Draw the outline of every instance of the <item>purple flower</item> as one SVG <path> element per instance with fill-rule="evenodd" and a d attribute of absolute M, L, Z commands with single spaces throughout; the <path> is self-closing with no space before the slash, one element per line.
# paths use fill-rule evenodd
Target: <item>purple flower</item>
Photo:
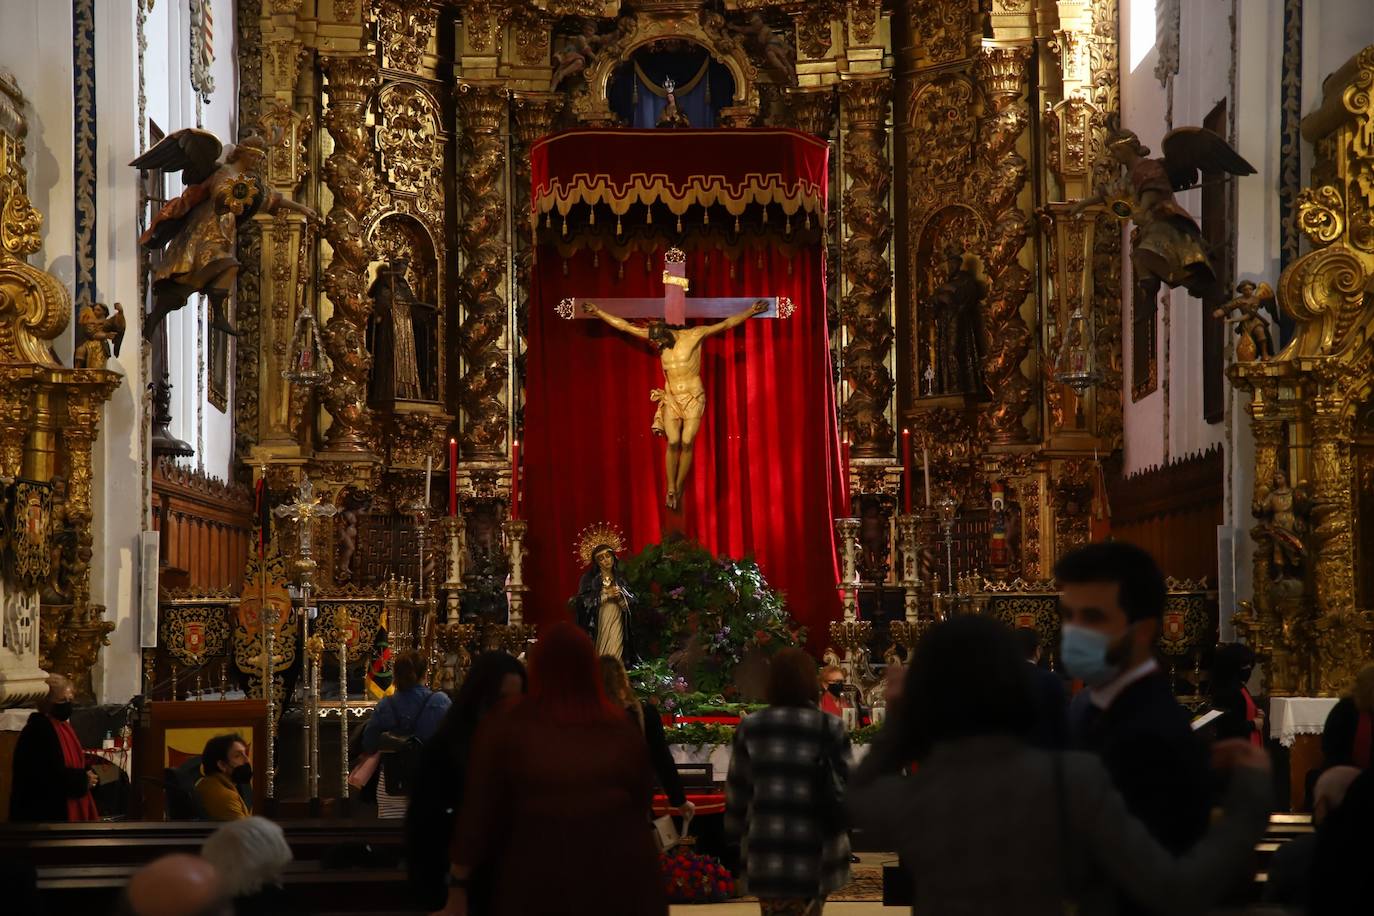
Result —
<path fill-rule="evenodd" d="M 668 592 L 669 596 L 675 599 L 680 599 L 685 596 L 686 590 L 684 586 L 680 586 L 672 589 Z"/>

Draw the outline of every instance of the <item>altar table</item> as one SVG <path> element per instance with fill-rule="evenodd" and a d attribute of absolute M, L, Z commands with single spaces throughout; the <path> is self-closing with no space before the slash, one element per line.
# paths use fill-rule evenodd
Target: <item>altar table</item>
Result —
<path fill-rule="evenodd" d="M 710 763 L 712 767 L 712 774 L 714 782 L 724 782 L 727 777 L 732 754 L 730 745 L 689 745 L 673 744 L 669 747 L 677 764 L 695 764 Z M 868 750 L 868 744 L 852 746 L 852 759 L 854 766 L 862 761 Z"/>
<path fill-rule="evenodd" d="M 1306 795 L 1306 781 L 1309 773 L 1320 765 L 1322 760 L 1321 737 L 1327 716 L 1338 701 L 1334 698 L 1310 697 L 1276 697 L 1270 699 L 1268 723 L 1270 736 L 1289 750 L 1290 810 L 1299 811 L 1303 809 Z"/>

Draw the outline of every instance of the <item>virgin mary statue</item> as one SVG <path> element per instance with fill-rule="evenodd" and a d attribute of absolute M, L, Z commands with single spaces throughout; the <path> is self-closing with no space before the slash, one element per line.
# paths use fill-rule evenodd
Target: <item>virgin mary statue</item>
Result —
<path fill-rule="evenodd" d="M 587 529 L 579 539 L 578 552 L 580 559 L 587 568 L 581 578 L 577 594 L 569 602 L 581 627 L 589 633 L 599 654 L 627 660 L 631 653 L 631 609 L 635 598 L 621 572 L 617 553 L 624 548 L 623 538 L 613 527 L 603 524 Z"/>

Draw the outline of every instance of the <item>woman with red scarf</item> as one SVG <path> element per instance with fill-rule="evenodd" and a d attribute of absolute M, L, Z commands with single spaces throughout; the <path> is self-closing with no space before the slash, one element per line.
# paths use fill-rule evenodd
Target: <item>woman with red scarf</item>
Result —
<path fill-rule="evenodd" d="M 597 655 L 590 637 L 571 622 L 561 622 L 546 629 L 531 652 L 529 693 L 508 714 L 484 718 L 476 736 L 452 850 L 449 896 L 443 916 L 466 916 L 471 912 L 467 888 L 474 869 L 492 877 L 486 913 L 495 916 L 558 916 L 595 913 L 599 916 L 667 916 L 657 850 L 648 816 L 653 794 L 653 775 L 644 737 L 604 692 Z"/>
<path fill-rule="evenodd" d="M 72 711 L 74 688 L 67 678 L 55 675 L 48 679 L 49 691 L 23 729 L 15 747 L 10 819 L 14 822 L 65 822 L 98 821 L 100 816 L 90 792 L 97 781 L 95 773 L 86 766 L 83 748 L 69 721 Z"/>

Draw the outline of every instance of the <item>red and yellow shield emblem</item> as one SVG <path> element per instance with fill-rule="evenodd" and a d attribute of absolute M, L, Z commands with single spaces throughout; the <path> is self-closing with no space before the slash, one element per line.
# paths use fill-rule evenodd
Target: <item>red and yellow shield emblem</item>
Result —
<path fill-rule="evenodd" d="M 1175 641 L 1183 639 L 1185 632 L 1185 615 L 1179 611 L 1166 611 L 1163 617 L 1163 635 L 1165 639 Z"/>
<path fill-rule="evenodd" d="M 202 654 L 205 644 L 205 634 L 203 622 L 189 622 L 185 625 L 184 636 L 184 649 L 188 652 L 194 654 Z"/>

